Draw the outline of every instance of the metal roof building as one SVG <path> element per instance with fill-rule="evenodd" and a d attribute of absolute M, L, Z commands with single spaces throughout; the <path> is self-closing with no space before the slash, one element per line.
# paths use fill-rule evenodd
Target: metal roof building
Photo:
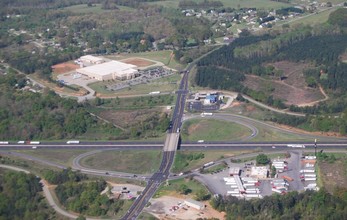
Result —
<path fill-rule="evenodd" d="M 115 80 L 113 79 L 121 80 L 125 80 L 134 78 L 136 73 L 138 72 L 137 67 L 137 66 L 130 64 L 123 63 L 118 61 L 111 61 L 109 62 L 103 63 L 83 68 L 77 69 L 76 71 L 81 74 L 86 75 L 91 78 L 94 78 L 101 81 L 106 80 Z"/>
<path fill-rule="evenodd" d="M 87 55 L 80 57 L 80 61 L 85 62 L 86 62 L 94 64 L 99 64 L 104 62 L 104 60 L 102 58 L 93 56 L 91 55 Z"/>
<path fill-rule="evenodd" d="M 192 199 L 186 199 L 184 203 L 188 206 L 192 207 L 196 209 L 201 210 L 205 208 L 205 205 L 202 203 Z"/>

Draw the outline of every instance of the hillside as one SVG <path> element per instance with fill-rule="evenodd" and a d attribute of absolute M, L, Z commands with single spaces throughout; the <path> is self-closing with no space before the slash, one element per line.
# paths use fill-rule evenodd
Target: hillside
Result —
<path fill-rule="evenodd" d="M 232 43 L 216 51 L 199 61 L 195 81 L 196 85 L 218 89 L 222 89 L 238 91 L 266 104 L 279 108 L 290 108 L 290 110 L 309 114 L 304 123 L 294 125 L 311 130 L 334 131 L 345 135 L 346 129 L 346 121 L 343 113 L 347 108 L 345 92 L 347 88 L 347 65 L 344 61 L 347 45 L 347 34 L 339 27 L 326 24 L 319 26 L 299 26 L 290 30 L 259 36 L 248 35 L 237 39 Z M 269 119 L 281 123 L 287 123 L 289 116 L 280 116 Z M 322 92 L 322 89 L 330 95 L 328 100 Z M 310 114 L 320 115 L 320 117 L 311 117 Z"/>

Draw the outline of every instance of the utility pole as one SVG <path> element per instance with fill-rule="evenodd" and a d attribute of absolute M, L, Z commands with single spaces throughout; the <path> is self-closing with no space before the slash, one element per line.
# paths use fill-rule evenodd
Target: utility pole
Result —
<path fill-rule="evenodd" d="M 314 145 L 315 149 L 315 156 L 317 156 L 317 139 L 315 139 L 315 147 Z"/>

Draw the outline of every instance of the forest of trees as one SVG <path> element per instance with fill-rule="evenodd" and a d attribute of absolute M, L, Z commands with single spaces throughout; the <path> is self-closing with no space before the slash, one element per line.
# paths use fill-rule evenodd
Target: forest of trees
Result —
<path fill-rule="evenodd" d="M 19 85 L 25 86 L 26 81 L 25 77 L 17 74 L 8 74 L 0 76 L 0 139 L 22 140 L 43 139 L 60 139 L 79 136 L 82 136 L 91 129 L 99 129 L 104 130 L 105 135 L 119 133 L 119 129 L 105 125 L 96 119 L 87 112 L 83 105 L 79 104 L 75 100 L 62 98 L 51 91 L 44 91 L 43 94 L 18 90 Z"/>
<path fill-rule="evenodd" d="M 195 82 L 199 86 L 209 87 L 215 89 L 228 89 L 240 92 L 248 95 L 259 101 L 278 108 L 288 108 L 292 111 L 303 112 L 309 116 L 300 118 L 292 116 L 275 114 L 269 119 L 276 122 L 300 127 L 311 130 L 340 132 L 342 134 L 346 134 L 347 130 L 347 121 L 345 116 L 347 105 L 345 92 L 347 89 L 347 64 L 341 61 L 341 55 L 346 53 L 347 45 L 347 35 L 340 27 L 324 24 L 320 26 L 299 26 L 292 30 L 277 34 L 258 36 L 245 36 L 237 39 L 231 44 L 213 52 L 199 61 Z M 330 93 L 330 99 L 313 107 L 308 107 L 286 106 L 282 100 L 274 99 L 271 93 L 267 91 L 258 91 L 252 90 L 244 86 L 242 82 L 245 77 L 244 74 L 254 74 L 264 78 L 271 77 L 281 77 L 283 73 L 266 64 L 283 60 L 294 62 L 306 62 L 313 65 L 304 71 L 304 75 L 308 86 L 313 87 L 321 86 Z M 319 116 L 310 116 L 310 114 L 314 114 Z M 339 16 L 342 12 L 338 12 Z M 341 114 L 336 117 L 336 114 Z"/>
<path fill-rule="evenodd" d="M 50 73 L 50 67 L 55 64 L 77 58 L 85 53 L 107 54 L 119 52 L 141 52 L 154 49 L 152 44 L 154 40 L 162 40 L 157 49 L 172 48 L 182 48 L 188 46 L 189 40 L 194 40 L 198 45 L 203 44 L 203 40 L 210 38 L 213 34 L 210 28 L 212 24 L 205 18 L 187 17 L 178 11 L 160 6 L 144 4 L 153 0 L 73 0 L 69 1 L 65 0 L 48 1 L 44 0 L 10 1 L 0 1 L 0 22 L 1 26 L 0 33 L 0 58 L 25 73 L 41 72 Z M 102 13 L 85 13 L 67 9 L 66 7 L 83 4 L 90 7 L 101 7 Z M 34 41 L 45 41 L 52 45 L 45 47 L 35 47 Z M 119 10 L 117 6 L 133 7 L 133 11 Z M 14 34 L 10 31 L 25 31 L 20 34 Z M 53 48 L 53 45 L 59 45 L 60 48 Z M 102 4 L 97 6 L 94 4 Z"/>
<path fill-rule="evenodd" d="M 55 190 L 58 198 L 61 204 L 67 209 L 84 215 L 95 216 L 106 216 L 104 215 L 112 216 L 119 212 L 124 204 L 124 200 L 116 199 L 112 199 L 108 198 L 107 194 L 100 194 L 106 188 L 107 184 L 105 181 L 101 180 L 82 182 L 70 181 L 63 184 L 59 184 Z"/>
<path fill-rule="evenodd" d="M 52 184 L 62 184 L 68 182 L 80 182 L 80 181 L 88 179 L 86 175 L 81 173 L 77 171 L 72 171 L 71 167 L 67 169 L 65 169 L 62 171 L 45 170 L 43 174 L 45 180 Z"/>
<path fill-rule="evenodd" d="M 53 216 L 53 212 L 48 207 L 44 198 L 40 193 L 42 191 L 42 187 L 39 181 L 41 180 L 32 174 L 27 174 L 20 172 L 4 171 L 0 170 L 0 219 L 17 219 L 30 220 L 34 219 L 41 220 L 49 219 Z"/>
<path fill-rule="evenodd" d="M 220 196 L 214 197 L 211 202 L 212 207 L 213 207 L 219 211 L 226 211 L 226 220 L 241 219 L 257 220 L 260 219 L 279 219 L 283 220 L 302 219 L 329 219 L 334 220 L 347 219 L 347 212 L 346 208 L 347 204 L 347 190 L 342 188 L 336 189 L 334 195 L 330 194 L 323 189 L 317 192 L 313 191 L 305 191 L 304 193 L 292 192 L 285 195 L 279 195 L 267 196 L 263 199 L 241 200 L 235 197 L 229 196 L 224 197 Z"/>

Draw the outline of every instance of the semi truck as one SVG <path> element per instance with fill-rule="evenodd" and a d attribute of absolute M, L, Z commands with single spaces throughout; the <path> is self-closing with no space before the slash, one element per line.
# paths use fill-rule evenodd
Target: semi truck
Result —
<path fill-rule="evenodd" d="M 69 144 L 78 144 L 81 142 L 78 140 L 70 140 L 65 143 Z"/>

